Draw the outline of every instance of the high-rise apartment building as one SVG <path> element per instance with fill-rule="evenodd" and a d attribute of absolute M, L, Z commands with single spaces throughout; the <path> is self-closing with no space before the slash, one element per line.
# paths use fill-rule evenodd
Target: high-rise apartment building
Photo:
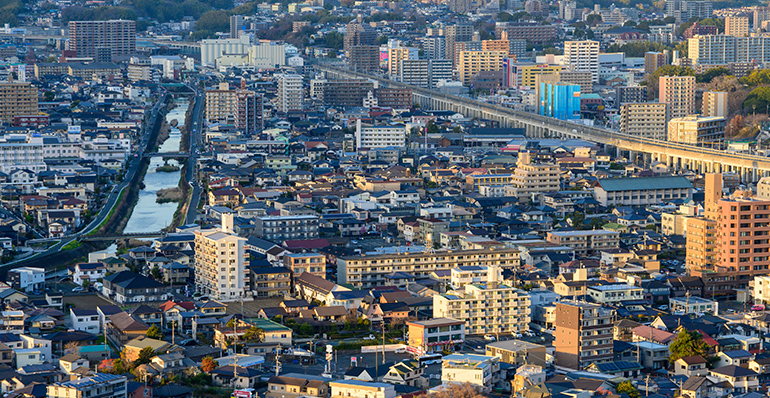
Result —
<path fill-rule="evenodd" d="M 418 49 L 413 47 L 397 47 L 388 49 L 388 70 L 389 76 L 393 79 L 400 75 L 401 60 L 418 60 Z"/>
<path fill-rule="evenodd" d="M 522 86 L 527 86 L 531 89 L 535 89 L 539 86 L 536 81 L 536 75 L 558 74 L 563 68 L 562 66 L 542 65 L 532 65 L 530 66 L 523 66 L 518 68 L 518 71 L 521 76 L 520 81 Z"/>
<path fill-rule="evenodd" d="M 458 42 L 454 43 L 454 60 L 453 60 L 455 68 L 459 68 L 459 60 L 460 52 L 465 51 L 482 51 L 482 43 L 479 41 L 467 41 L 465 42 Z"/>
<path fill-rule="evenodd" d="M 431 59 L 429 60 L 405 60 L 401 61 L 400 74 L 398 80 L 406 84 L 413 85 L 419 87 L 436 89 L 439 80 L 452 80 L 453 75 L 452 66 L 452 61 L 447 59 Z"/>
<path fill-rule="evenodd" d="M 713 13 L 713 5 L 711 0 L 667 0 L 666 5 L 665 16 L 668 17 L 670 16 L 675 18 L 677 24 L 680 23 L 685 22 L 695 17 L 701 19 L 710 18 Z"/>
<path fill-rule="evenodd" d="M 302 76 L 295 74 L 280 74 L 276 76 L 277 80 L 277 110 L 280 112 L 287 112 L 291 110 L 298 110 L 303 109 L 304 90 L 302 83 Z"/>
<path fill-rule="evenodd" d="M 662 140 L 666 140 L 668 131 L 667 104 L 655 102 L 637 102 L 635 103 L 626 103 L 620 106 L 620 132 L 624 134 L 640 137 Z"/>
<path fill-rule="evenodd" d="M 459 80 L 466 86 L 470 85 L 471 79 L 480 72 L 487 71 L 498 71 L 502 70 L 503 60 L 507 55 L 507 51 L 462 51 L 459 55 L 458 69 L 459 71 Z"/>
<path fill-rule="evenodd" d="M 587 72 L 592 73 L 593 81 L 598 83 L 599 61 L 599 41 L 585 40 L 583 41 L 566 41 L 564 44 L 564 59 L 565 65 L 570 71 Z"/>
<path fill-rule="evenodd" d="M 374 91 L 374 84 L 368 80 L 360 79 L 343 79 L 339 80 L 332 80 L 326 81 L 323 85 L 323 91 L 322 96 L 325 105 L 333 107 L 357 107 L 362 106 L 362 102 L 369 92 Z"/>
<path fill-rule="evenodd" d="M 770 37 L 764 36 L 739 37 L 723 35 L 699 35 L 688 40 L 688 56 L 694 65 L 710 65 L 719 66 L 737 64 L 735 63 L 754 65 L 755 63 L 762 64 L 770 62 Z"/>
<path fill-rule="evenodd" d="M 246 239 L 233 234 L 225 230 L 200 230 L 195 233 L 195 274 L 196 290 L 202 294 L 209 296 L 214 300 L 227 301 L 235 301 L 245 297 L 246 289 L 248 285 L 245 264 L 245 245 Z"/>
<path fill-rule="evenodd" d="M 564 83 L 576 85 L 580 86 L 581 95 L 593 93 L 593 75 L 589 72 L 582 72 L 566 70 L 563 70 L 558 73 L 558 77 L 559 81 Z"/>
<path fill-rule="evenodd" d="M 724 141 L 725 127 L 725 118 L 695 115 L 688 116 L 670 119 L 668 125 L 668 141 L 697 145 L 717 146 Z"/>
<path fill-rule="evenodd" d="M 756 32 L 760 31 L 764 22 L 770 20 L 770 7 L 757 6 L 754 10 L 753 15 L 753 27 Z"/>
<path fill-rule="evenodd" d="M 262 96 L 250 90 L 241 89 L 235 90 L 230 88 L 228 83 L 220 83 L 219 88 L 206 91 L 206 120 L 210 122 L 223 123 L 236 126 L 241 131 L 246 134 L 254 134 L 260 132 L 263 127 L 263 120 L 262 115 L 263 111 Z"/>
<path fill-rule="evenodd" d="M 739 37 L 743 37 L 748 36 L 749 30 L 749 18 L 741 16 L 729 16 L 725 18 L 725 35 Z"/>
<path fill-rule="evenodd" d="M 423 39 L 423 46 L 425 58 L 430 59 L 446 59 L 446 38 L 443 36 L 430 36 Z"/>
<path fill-rule="evenodd" d="M 661 76 L 659 79 L 659 102 L 669 104 L 669 118 L 675 118 L 684 117 L 695 113 L 695 76 Z"/>
<path fill-rule="evenodd" d="M 350 51 L 353 46 L 370 45 L 376 45 L 376 32 L 368 25 L 362 24 L 354 20 L 347 24 L 346 29 L 346 34 L 343 41 L 344 49 L 345 52 L 348 57 L 350 56 Z"/>
<path fill-rule="evenodd" d="M 110 20 L 108 21 L 70 21 L 68 26 L 69 32 L 68 48 L 76 53 L 78 57 L 90 57 L 99 62 L 108 62 L 112 60 L 97 59 L 97 54 L 109 54 L 111 58 L 136 54 L 136 22 L 128 20 Z"/>
<path fill-rule="evenodd" d="M 513 333 L 528 330 L 531 317 L 529 296 L 526 292 L 503 283 L 499 278 L 499 273 L 494 265 L 488 274 L 488 280 L 481 283 L 473 283 L 463 286 L 462 290 L 442 295 L 433 295 L 433 318 L 450 318 L 464 321 L 466 326 L 466 332 L 470 334 L 505 333 Z"/>
<path fill-rule="evenodd" d="M 471 41 L 473 37 L 473 29 L 472 25 L 449 25 L 444 28 L 445 41 L 446 45 L 446 50 L 445 58 L 453 60 L 455 59 L 455 43 Z"/>
<path fill-rule="evenodd" d="M 659 52 L 645 52 L 645 75 L 653 73 L 659 68 L 667 64 L 667 57 L 665 53 Z"/>
<path fill-rule="evenodd" d="M 559 32 L 556 25 L 541 25 L 537 23 L 531 23 L 527 22 L 521 23 L 507 23 L 498 23 L 495 27 L 495 37 L 502 38 L 503 32 L 506 32 L 508 40 L 522 39 L 534 43 L 545 43 L 550 42 L 558 38 Z"/>
<path fill-rule="evenodd" d="M 615 315 L 613 310 L 598 304 L 565 300 L 555 303 L 555 328 L 554 339 L 556 365 L 568 368 L 580 370 L 594 363 L 600 364 L 613 361 L 613 323 Z"/>
<path fill-rule="evenodd" d="M 626 103 L 630 103 L 647 102 L 647 86 L 616 86 L 616 92 L 615 103 L 617 108 L 620 109 L 620 105 Z"/>
<path fill-rule="evenodd" d="M 238 38 L 241 32 L 244 28 L 244 23 L 245 19 L 243 15 L 231 15 L 230 18 L 230 38 Z"/>
<path fill-rule="evenodd" d="M 704 116 L 727 117 L 729 113 L 728 108 L 728 92 L 720 92 L 710 91 L 703 93 L 701 114 Z"/>
<path fill-rule="evenodd" d="M 508 40 L 500 39 L 502 40 L 482 40 L 481 42 L 483 51 L 504 51 L 510 54 L 510 44 Z"/>
<path fill-rule="evenodd" d="M 38 115 L 38 89 L 28 82 L 5 81 L 0 83 L 0 121 L 7 123 L 13 122 L 14 117 L 28 115 Z"/>
<path fill-rule="evenodd" d="M 472 4 L 473 4 L 471 0 L 449 0 L 449 11 L 460 14 L 466 14 L 472 11 Z"/>
<path fill-rule="evenodd" d="M 539 107 L 541 115 L 552 117 L 562 120 L 575 120 L 580 119 L 580 101 L 581 97 L 580 86 L 566 83 L 556 82 L 558 83 L 541 83 L 539 95 Z"/>
<path fill-rule="evenodd" d="M 378 72 L 380 69 L 380 53 L 379 46 L 373 45 L 360 45 L 356 46 L 352 46 L 349 51 L 349 60 L 350 66 L 353 70 L 361 72 Z"/>

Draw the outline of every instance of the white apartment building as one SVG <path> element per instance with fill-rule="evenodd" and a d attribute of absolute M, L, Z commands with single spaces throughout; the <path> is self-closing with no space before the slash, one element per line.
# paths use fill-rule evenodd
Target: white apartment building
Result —
<path fill-rule="evenodd" d="M 644 300 L 643 290 L 641 287 L 628 285 L 629 284 L 611 284 L 605 285 L 591 286 L 587 288 L 587 294 L 594 299 L 597 303 L 608 304 L 616 304 L 625 301 Z"/>
<path fill-rule="evenodd" d="M 42 291 L 45 285 L 45 268 L 29 267 L 22 267 L 14 269 L 8 271 L 8 281 L 14 289 L 20 290 L 24 292 L 32 292 L 36 290 Z"/>
<path fill-rule="evenodd" d="M 47 167 L 43 159 L 44 148 L 42 144 L 14 143 L 0 143 L 0 171 L 7 174 L 15 170 L 22 169 L 26 169 L 36 173 L 47 170 Z"/>
<path fill-rule="evenodd" d="M 215 230 L 211 231 L 195 231 L 195 267 L 196 287 L 197 291 L 209 296 L 213 299 L 223 301 L 234 301 L 244 297 L 245 289 L 248 285 L 247 276 L 244 261 L 245 253 L 244 246 L 246 239 L 222 230 Z"/>
<path fill-rule="evenodd" d="M 355 134 L 356 144 L 356 149 L 366 148 L 370 149 L 391 147 L 404 148 L 406 141 L 406 126 L 363 126 L 359 118 L 356 123 L 356 130 Z"/>
<path fill-rule="evenodd" d="M 489 392 L 503 381 L 501 374 L 499 357 L 471 354 L 451 354 L 443 358 L 441 379 L 443 384 L 460 384 L 467 383 L 476 386 L 485 392 Z"/>
<path fill-rule="evenodd" d="M 391 78 L 395 78 L 400 75 L 401 61 L 406 60 L 418 60 L 418 49 L 414 47 L 396 47 L 388 49 L 388 71 Z"/>
<path fill-rule="evenodd" d="M 753 283 L 753 297 L 754 303 L 759 304 L 770 304 L 770 275 L 766 275 L 762 276 L 755 276 Z"/>
<path fill-rule="evenodd" d="M 465 285 L 463 290 L 445 294 L 433 296 L 433 318 L 452 318 L 466 322 L 466 330 L 467 334 L 509 333 L 520 332 L 529 328 L 530 316 L 530 299 L 528 294 L 523 291 L 500 282 L 496 265 L 489 268 L 487 281 L 483 283 L 469 284 Z"/>
<path fill-rule="evenodd" d="M 291 110 L 298 110 L 303 109 L 303 95 L 302 76 L 295 74 L 281 74 L 276 75 L 277 81 L 277 110 L 280 112 L 287 112 Z"/>
<path fill-rule="evenodd" d="M 486 282 L 488 279 L 488 274 L 490 267 L 482 266 L 464 266 L 462 267 L 451 268 L 450 277 L 450 282 L 453 289 L 458 290 L 466 285 L 470 284 Z M 494 267 L 498 273 L 498 280 L 502 280 L 502 270 L 498 267 Z"/>
<path fill-rule="evenodd" d="M 593 82 L 597 83 L 599 75 L 599 41 L 585 40 L 583 41 L 565 41 L 564 46 L 564 62 L 568 69 L 577 72 L 592 72 Z"/>
<path fill-rule="evenodd" d="M 718 302 L 697 296 L 690 296 L 688 297 L 672 297 L 669 299 L 670 309 L 673 314 L 680 314 L 682 315 L 693 314 L 697 316 L 701 316 L 704 314 L 718 316 Z"/>
<path fill-rule="evenodd" d="M 339 380 L 329 382 L 332 397 L 357 397 L 380 398 L 395 398 L 397 395 L 394 385 L 387 383 L 360 381 L 362 380 Z"/>

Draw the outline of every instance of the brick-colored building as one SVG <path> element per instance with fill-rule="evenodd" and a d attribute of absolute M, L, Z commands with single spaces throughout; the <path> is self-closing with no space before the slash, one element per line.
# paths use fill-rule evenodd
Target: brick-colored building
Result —
<path fill-rule="evenodd" d="M 556 365 L 574 369 L 582 369 L 592 364 L 609 362 L 613 360 L 614 310 L 592 303 L 572 301 L 562 301 L 556 303 L 554 340 Z"/>

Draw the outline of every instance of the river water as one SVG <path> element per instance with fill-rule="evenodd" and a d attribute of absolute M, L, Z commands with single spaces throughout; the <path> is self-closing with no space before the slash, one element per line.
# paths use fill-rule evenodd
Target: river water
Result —
<path fill-rule="evenodd" d="M 164 164 L 163 157 L 152 157 L 144 179 L 145 188 L 140 191 L 138 201 L 124 229 L 123 233 L 134 233 L 157 232 L 171 224 L 175 212 L 179 203 L 171 202 L 162 204 L 156 203 L 157 191 L 161 189 L 177 187 L 181 176 L 181 171 L 168 173 L 164 172 L 157 172 L 156 169 Z M 165 116 L 168 123 L 175 119 L 179 122 L 177 127 L 171 127 L 169 138 L 160 146 L 158 152 L 174 152 L 180 150 L 181 138 L 181 133 L 179 129 L 184 123 L 189 104 L 189 98 L 181 97 L 174 101 L 176 106 Z M 175 160 L 169 160 L 169 164 L 180 166 Z"/>

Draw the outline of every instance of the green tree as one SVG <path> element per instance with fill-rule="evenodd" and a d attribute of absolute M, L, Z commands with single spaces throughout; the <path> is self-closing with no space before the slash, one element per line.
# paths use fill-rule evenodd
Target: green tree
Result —
<path fill-rule="evenodd" d="M 326 34 L 323 38 L 324 38 L 325 46 L 329 48 L 337 49 L 338 50 L 343 48 L 344 44 L 344 36 L 340 33 L 336 31 L 333 31 Z"/>
<path fill-rule="evenodd" d="M 157 265 L 152 268 L 151 273 L 152 277 L 156 280 L 162 280 L 162 275 L 160 270 L 158 266 Z"/>
<path fill-rule="evenodd" d="M 437 125 L 432 121 L 428 121 L 427 125 L 426 126 L 426 134 L 438 134 L 440 131 Z"/>
<path fill-rule="evenodd" d="M 302 323 L 299 328 L 299 330 L 300 334 L 305 335 L 309 335 L 313 333 L 313 326 L 308 323 Z"/>
<path fill-rule="evenodd" d="M 589 26 L 595 26 L 601 23 L 602 21 L 602 16 L 599 14 L 592 14 L 588 15 L 585 21 L 585 23 Z"/>
<path fill-rule="evenodd" d="M 585 214 L 581 212 L 574 212 L 570 217 L 572 221 L 572 224 L 573 228 L 580 229 L 584 226 L 585 216 Z"/>
<path fill-rule="evenodd" d="M 715 78 L 719 76 L 723 76 L 732 75 L 729 69 L 723 66 L 720 67 L 712 68 L 708 70 L 702 74 L 696 74 L 696 81 L 699 83 L 709 83 Z"/>
<path fill-rule="evenodd" d="M 679 333 L 676 338 L 669 347 L 670 354 L 669 357 L 669 361 L 673 363 L 678 359 L 684 357 L 697 355 L 701 355 L 705 357 L 710 347 L 702 340 L 702 336 L 699 332 L 682 330 Z"/>
<path fill-rule="evenodd" d="M 770 84 L 770 69 L 761 69 L 753 71 L 751 74 L 740 79 L 740 82 L 753 87 L 766 84 Z"/>
<path fill-rule="evenodd" d="M 157 325 L 152 325 L 148 330 L 146 334 L 147 337 L 152 339 L 161 340 L 163 339 L 163 334 L 161 330 Z"/>
<path fill-rule="evenodd" d="M 630 380 L 625 380 L 617 385 L 616 389 L 616 393 L 620 395 L 621 394 L 625 393 L 631 398 L 640 398 L 640 393 L 638 389 L 632 384 Z"/>
<path fill-rule="evenodd" d="M 144 364 L 150 363 L 151 359 L 156 355 L 153 348 L 148 346 L 142 349 L 139 353 L 137 359 L 132 363 L 133 367 L 135 367 Z"/>
<path fill-rule="evenodd" d="M 45 91 L 43 95 L 43 100 L 46 102 L 50 102 L 54 101 L 55 97 L 55 93 L 52 91 Z"/>

